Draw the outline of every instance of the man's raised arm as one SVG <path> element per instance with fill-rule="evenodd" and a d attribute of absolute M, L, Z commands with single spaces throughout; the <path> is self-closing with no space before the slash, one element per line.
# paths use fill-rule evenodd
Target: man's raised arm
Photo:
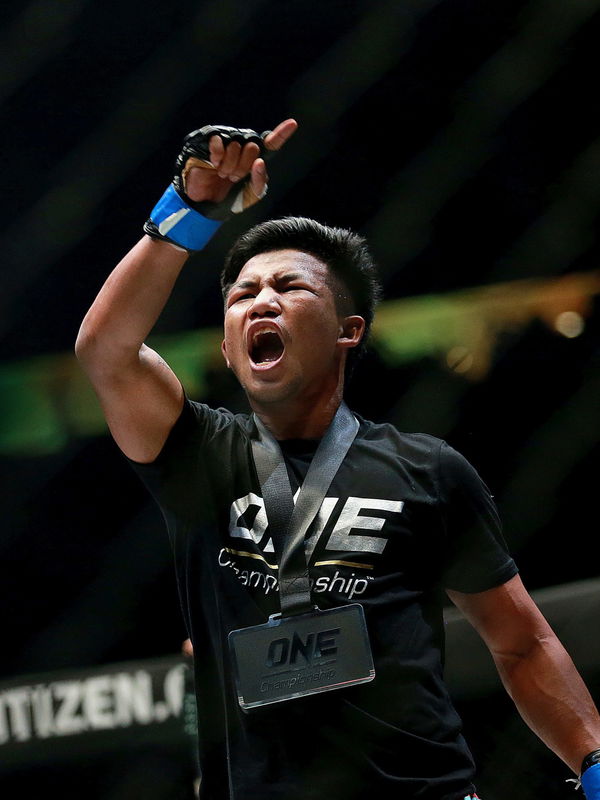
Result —
<path fill-rule="evenodd" d="M 177 159 L 174 179 L 151 213 L 144 227 L 146 234 L 113 270 L 84 318 L 76 341 L 76 353 L 99 398 L 112 435 L 123 452 L 135 461 L 150 462 L 158 455 L 183 406 L 183 390 L 176 376 L 158 354 L 143 344 L 166 304 L 177 278 L 190 254 L 202 249 L 225 218 L 246 208 L 264 197 L 268 179 L 262 153 L 279 149 L 297 129 L 296 121 L 290 119 L 281 123 L 272 131 L 259 137 L 254 131 L 216 126 L 206 126 L 188 135 Z"/>

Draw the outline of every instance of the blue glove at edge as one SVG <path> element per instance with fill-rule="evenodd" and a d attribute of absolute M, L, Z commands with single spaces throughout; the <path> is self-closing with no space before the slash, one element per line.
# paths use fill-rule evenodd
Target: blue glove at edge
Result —
<path fill-rule="evenodd" d="M 600 762 L 589 767 L 582 773 L 580 781 L 587 800 L 600 800 Z"/>

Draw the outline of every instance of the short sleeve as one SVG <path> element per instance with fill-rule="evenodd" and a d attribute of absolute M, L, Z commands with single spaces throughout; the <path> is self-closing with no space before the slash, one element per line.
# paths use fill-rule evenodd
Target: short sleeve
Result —
<path fill-rule="evenodd" d="M 446 534 L 446 561 L 442 580 L 445 588 L 467 593 L 479 592 L 499 586 L 517 574 L 517 567 L 509 552 L 503 535 L 498 511 L 490 491 L 471 464 L 460 454 L 446 443 L 442 441 L 439 454 L 439 486 L 441 510 Z"/>
<path fill-rule="evenodd" d="M 187 458 L 191 457 L 198 444 L 198 439 L 202 434 L 201 418 L 205 409 L 198 404 L 191 401 L 186 397 L 180 415 L 173 426 L 160 452 L 152 462 L 146 463 L 137 462 L 127 458 L 130 465 L 154 494 L 158 485 L 163 481 L 165 476 L 177 469 L 185 468 Z"/>
<path fill-rule="evenodd" d="M 190 498 L 200 497 L 200 489 L 204 482 L 203 478 L 207 468 L 206 459 L 207 442 L 226 425 L 231 422 L 233 415 L 224 409 L 213 409 L 203 404 L 190 400 L 186 397 L 181 413 L 170 432 L 161 451 L 152 463 L 140 463 L 127 459 L 146 487 L 158 502 L 163 512 L 167 513 L 170 509 L 193 510 Z M 195 491 L 190 494 L 190 486 L 195 486 Z"/>

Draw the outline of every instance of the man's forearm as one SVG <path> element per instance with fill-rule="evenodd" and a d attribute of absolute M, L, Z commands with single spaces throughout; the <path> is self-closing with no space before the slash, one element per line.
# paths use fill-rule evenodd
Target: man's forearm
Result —
<path fill-rule="evenodd" d="M 115 363 L 126 362 L 137 357 L 141 346 L 158 319 L 172 291 L 174 285 L 189 255 L 186 251 L 164 242 L 154 240 L 145 235 L 121 261 L 111 273 L 82 322 L 76 345 L 77 354 L 81 361 L 90 368 Z"/>
<path fill-rule="evenodd" d="M 494 655 L 502 681 L 525 721 L 544 743 L 578 774 L 584 756 L 600 746 L 600 719 L 592 698 L 568 654 L 556 636 L 551 632 L 535 639 L 535 643 L 524 653 Z"/>

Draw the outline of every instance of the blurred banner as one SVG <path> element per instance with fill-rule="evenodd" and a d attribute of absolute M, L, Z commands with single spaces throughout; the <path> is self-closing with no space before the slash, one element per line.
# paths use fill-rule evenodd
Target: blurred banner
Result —
<path fill-rule="evenodd" d="M 186 674 L 190 668 L 180 656 L 105 666 L 100 668 L 26 676 L 0 685 L 0 762 L 3 767 L 91 756 L 105 750 L 119 750 L 132 745 L 182 742 L 185 747 L 184 701 L 186 692 Z"/>

